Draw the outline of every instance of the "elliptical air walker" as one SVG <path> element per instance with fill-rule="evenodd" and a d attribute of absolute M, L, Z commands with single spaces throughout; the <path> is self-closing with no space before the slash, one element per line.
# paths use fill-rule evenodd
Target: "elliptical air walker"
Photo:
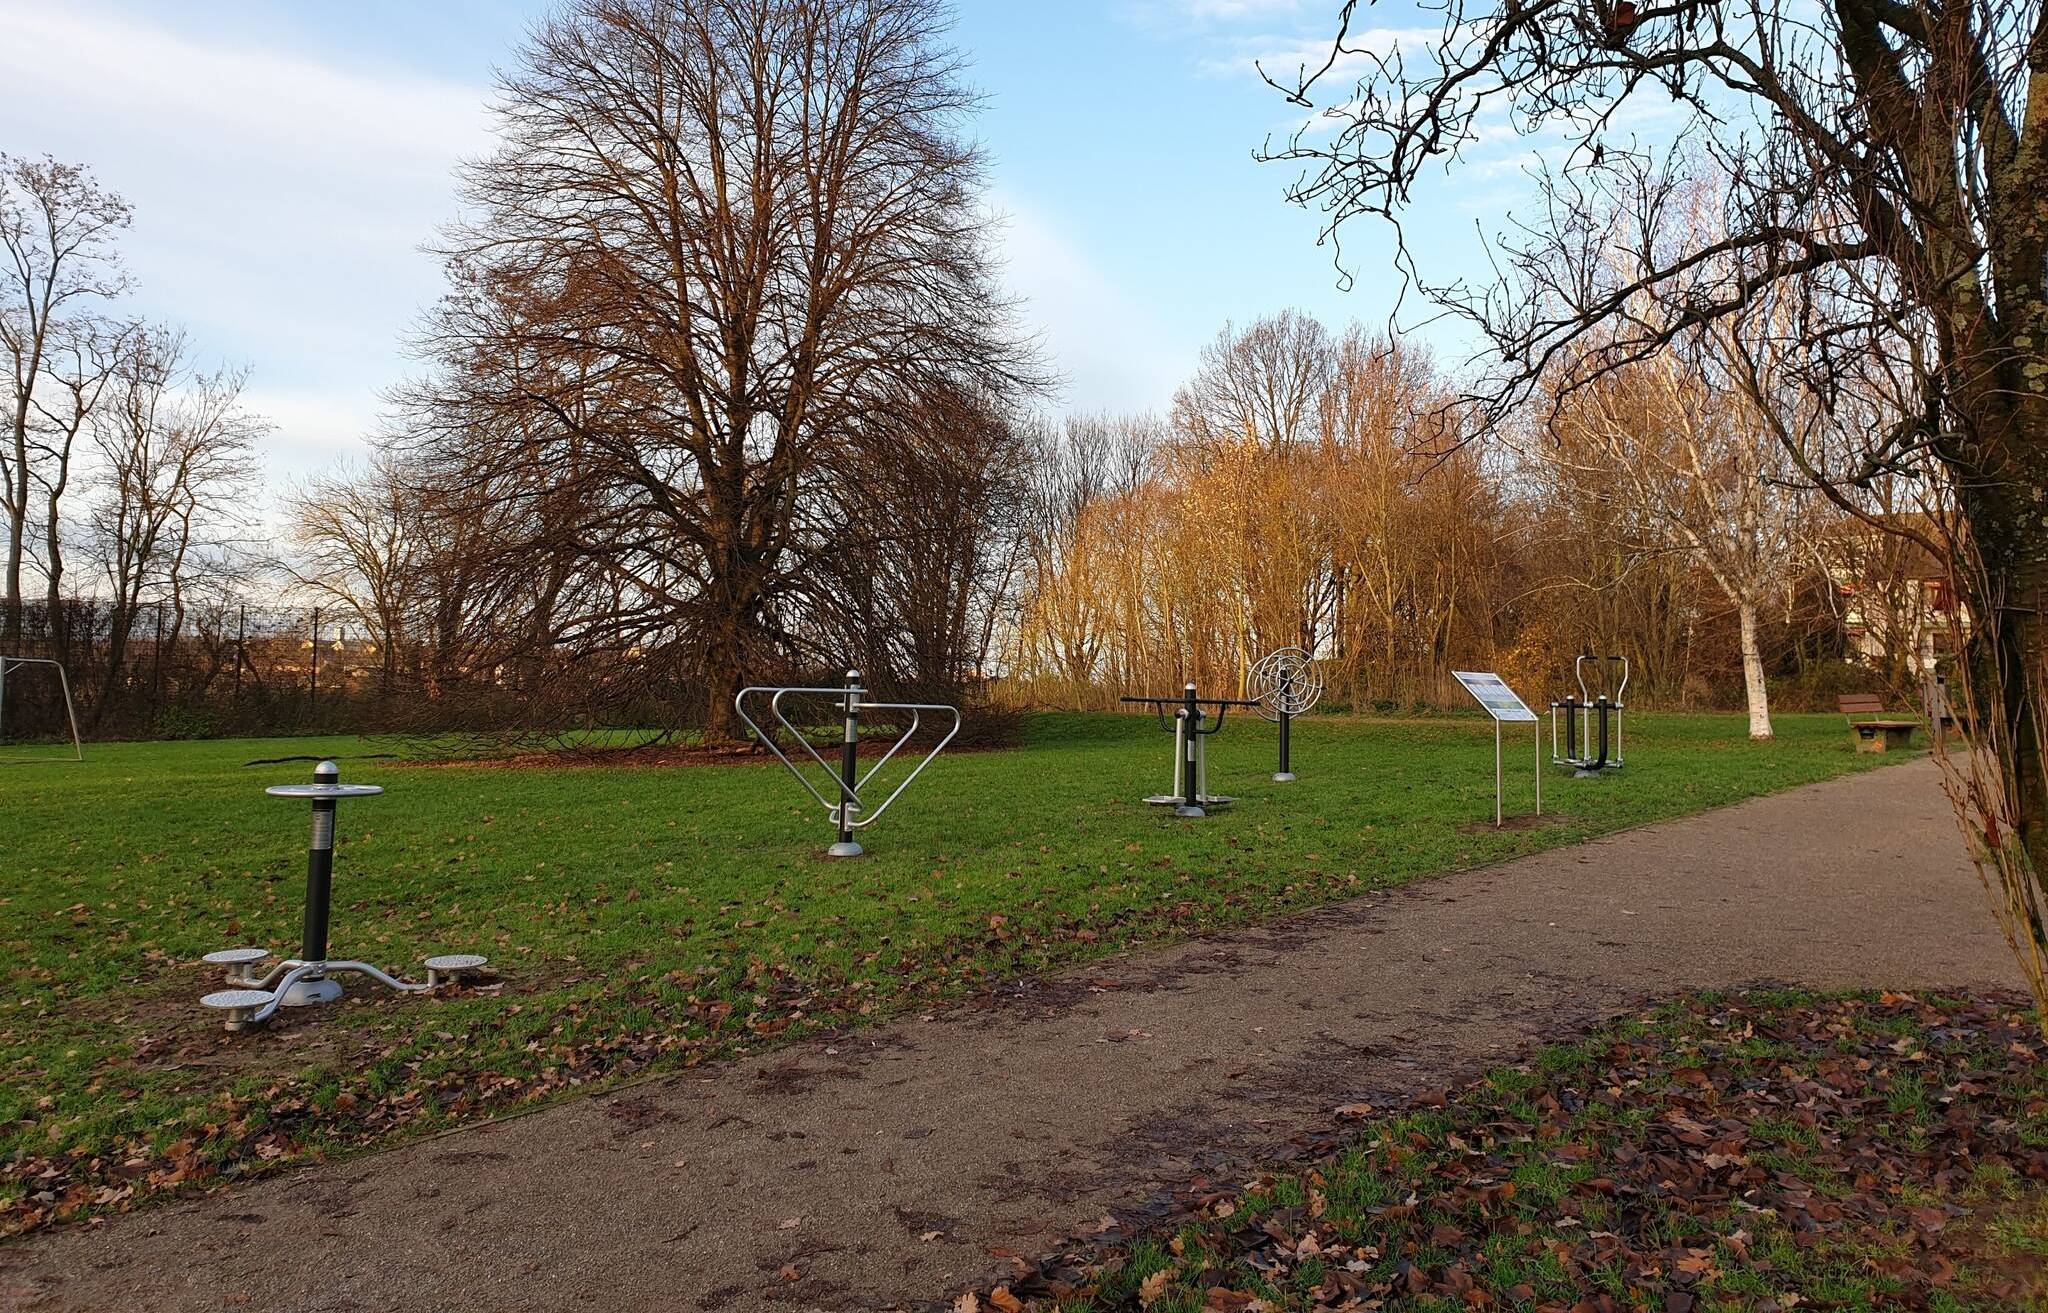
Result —
<path fill-rule="evenodd" d="M 1186 684 L 1180 698 L 1122 697 L 1122 702 L 1153 705 L 1163 729 L 1170 729 L 1176 739 L 1172 793 L 1146 797 L 1147 804 L 1172 807 L 1176 816 L 1191 818 L 1205 817 L 1208 808 L 1224 807 L 1236 801 L 1235 797 L 1209 794 L 1206 787 L 1206 739 L 1221 731 L 1228 707 L 1257 707 L 1257 700 L 1200 699 L 1194 682 Z M 1205 713 L 1204 707 L 1216 708 L 1213 720 Z M 1166 708 L 1174 707 L 1170 723 Z"/>
<path fill-rule="evenodd" d="M 1552 763 L 1572 767 L 1577 778 L 1590 778 L 1607 769 L 1620 769 L 1624 766 L 1623 746 L 1624 694 L 1630 675 L 1626 656 L 1598 657 L 1587 653 L 1576 658 L 1574 672 L 1581 692 L 1578 700 L 1568 696 L 1551 704 Z M 1597 695 L 1588 689 L 1585 666 L 1593 662 L 1600 688 Z M 1563 723 L 1563 743 L 1560 751 L 1559 723 Z"/>

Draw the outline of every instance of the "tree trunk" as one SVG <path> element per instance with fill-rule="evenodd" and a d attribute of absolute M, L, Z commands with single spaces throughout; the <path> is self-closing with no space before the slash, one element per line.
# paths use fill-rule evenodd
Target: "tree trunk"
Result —
<path fill-rule="evenodd" d="M 732 701 L 744 684 L 743 660 L 737 626 L 721 618 L 706 649 L 703 669 L 707 696 L 704 725 L 704 741 L 712 744 L 727 743 L 737 738 L 740 729 Z"/>
<path fill-rule="evenodd" d="M 0 587 L 0 606 L 4 606 L 4 628 L 0 628 L 0 637 L 10 649 L 16 644 L 22 632 L 22 565 L 25 548 L 29 483 L 25 434 L 25 413 L 27 401 L 25 395 L 19 403 L 13 433 L 10 438 L 14 465 L 9 482 L 8 535 L 5 565 L 4 587 Z"/>
<path fill-rule="evenodd" d="M 1740 626 L 1741 653 L 1749 722 L 1749 736 L 1753 741 L 1773 739 L 1768 701 L 1768 692 L 1758 638 L 1757 609 L 1753 601 L 1744 598 L 1737 603 Z"/>

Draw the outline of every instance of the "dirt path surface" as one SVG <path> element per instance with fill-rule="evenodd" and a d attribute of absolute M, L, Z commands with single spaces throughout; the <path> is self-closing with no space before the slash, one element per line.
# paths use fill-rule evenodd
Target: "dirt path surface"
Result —
<path fill-rule="evenodd" d="M 21 1308 L 383 1310 L 890 1308 L 941 1298 L 1001 1264 L 990 1247 L 1033 1250 L 1187 1179 L 1280 1153 L 1346 1101 L 1382 1102 L 1464 1077 L 1522 1041 L 1659 992 L 1775 979 L 1825 986 L 2016 983 L 2017 974 L 1983 904 L 1931 765 L 1922 760 L 1331 907 L 1274 926 L 1119 959 L 1005 991 L 1001 998 L 659 1082 L 395 1150 L 0 1248 L 0 1306 Z"/>

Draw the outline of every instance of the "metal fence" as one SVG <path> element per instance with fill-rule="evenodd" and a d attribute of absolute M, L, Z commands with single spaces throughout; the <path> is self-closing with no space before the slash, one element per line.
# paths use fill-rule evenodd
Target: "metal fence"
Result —
<path fill-rule="evenodd" d="M 57 604 L 25 604 L 18 634 L 0 636 L 0 654 L 55 659 L 67 669 L 81 721 L 93 735 L 167 737 L 384 728 L 415 682 L 406 676 L 418 667 L 419 653 L 387 652 L 350 612 L 324 607 L 265 606 L 241 600 L 179 606 L 165 598 L 140 606 L 124 626 L 115 607 L 100 598 L 73 598 Z M 17 678 L 5 689 L 7 737 L 55 736 L 65 732 L 62 695 L 54 679 Z"/>

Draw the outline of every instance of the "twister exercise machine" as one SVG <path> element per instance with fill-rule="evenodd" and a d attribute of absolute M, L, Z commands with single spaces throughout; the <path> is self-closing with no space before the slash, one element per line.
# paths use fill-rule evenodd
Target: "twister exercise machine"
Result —
<path fill-rule="evenodd" d="M 1196 818 L 1206 816 L 1206 808 L 1226 806 L 1237 800 L 1233 797 L 1208 794 L 1206 786 L 1206 739 L 1220 731 L 1228 708 L 1259 706 L 1257 700 L 1199 699 L 1195 683 L 1187 683 L 1179 698 L 1123 697 L 1121 702 L 1154 706 L 1162 728 L 1174 733 L 1175 749 L 1172 793 L 1146 797 L 1147 804 L 1172 807 L 1176 816 Z M 1212 719 L 1203 708 L 1216 709 Z M 1169 721 L 1168 708 L 1175 708 Z"/>
<path fill-rule="evenodd" d="M 1251 679 L 1258 692 L 1256 703 L 1260 716 L 1279 725 L 1279 766 L 1271 778 L 1276 782 L 1291 782 L 1297 779 L 1291 768 L 1291 721 L 1294 716 L 1304 714 L 1314 706 L 1323 690 L 1323 680 L 1312 655 L 1299 647 L 1290 646 L 1274 650 L 1252 667 Z"/>
<path fill-rule="evenodd" d="M 1571 766 L 1579 779 L 1595 776 L 1605 769 L 1620 769 L 1624 764 L 1622 741 L 1625 690 L 1629 679 L 1629 665 L 1626 656 L 1598 657 L 1587 653 L 1576 658 L 1574 671 L 1580 690 L 1580 698 L 1566 697 L 1550 704 L 1552 763 Z M 1589 692 L 1586 668 L 1591 662 L 1599 692 Z M 1563 723 L 1563 744 L 1560 752 L 1559 723 Z"/>
<path fill-rule="evenodd" d="M 798 781 L 825 808 L 836 829 L 836 840 L 826 852 L 831 857 L 852 857 L 864 853 L 853 834 L 877 820 L 958 733 L 962 722 L 957 706 L 870 701 L 857 670 L 847 670 L 843 687 L 750 686 L 741 690 L 734 699 L 736 713 Z M 782 703 L 791 695 L 819 695 L 835 700 L 843 723 L 840 758 L 837 769 L 820 754 L 800 728 L 788 718 Z M 916 734 L 926 711 L 951 716 L 951 726 L 901 782 L 872 808 L 863 802 L 860 793 Z M 859 726 L 862 712 L 909 711 L 912 722 L 863 775 L 858 768 Z M 749 697 L 765 697 L 768 712 L 830 777 L 831 798 L 814 784 L 810 775 L 780 749 L 774 737 L 749 715 L 746 704 Z"/>
<path fill-rule="evenodd" d="M 272 796 L 311 800 L 312 819 L 301 955 L 265 970 L 260 966 L 272 954 L 258 947 L 231 948 L 204 955 L 205 963 L 226 968 L 227 989 L 204 995 L 201 1005 L 224 1013 L 228 1031 L 248 1030 L 269 1020 L 280 1006 L 305 1006 L 331 1002 L 343 996 L 337 974 L 360 974 L 401 993 L 427 992 L 487 966 L 487 958 L 474 954 L 448 954 L 425 958 L 427 982 L 416 983 L 397 978 L 368 963 L 328 960 L 336 812 L 340 799 L 373 797 L 383 793 L 381 786 L 340 784 L 337 764 L 322 760 L 314 770 L 312 783 L 271 786 L 265 792 Z"/>

